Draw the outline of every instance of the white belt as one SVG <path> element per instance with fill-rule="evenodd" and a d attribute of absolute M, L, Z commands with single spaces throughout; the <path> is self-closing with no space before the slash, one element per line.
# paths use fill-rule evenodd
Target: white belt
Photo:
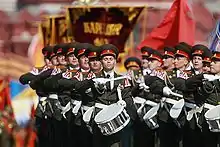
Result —
<path fill-rule="evenodd" d="M 91 107 L 84 105 L 82 105 L 81 108 L 85 111 L 87 111 L 90 107 L 91 109 Z"/>
<path fill-rule="evenodd" d="M 165 102 L 172 104 L 174 104 L 178 101 L 170 98 L 166 98 L 164 97 L 163 96 L 162 101 Z M 197 107 L 197 105 L 192 103 L 186 102 L 185 101 L 185 106 L 189 108 L 193 108 Z M 204 108 L 211 109 L 215 107 L 214 105 L 209 104 L 205 103 L 204 106 Z"/>
<path fill-rule="evenodd" d="M 103 109 L 107 107 L 108 105 L 103 104 L 99 103 L 95 103 L 95 107 L 98 108 Z"/>
<path fill-rule="evenodd" d="M 56 94 L 49 94 L 48 98 L 53 99 L 59 100 L 58 99 L 58 95 Z"/>

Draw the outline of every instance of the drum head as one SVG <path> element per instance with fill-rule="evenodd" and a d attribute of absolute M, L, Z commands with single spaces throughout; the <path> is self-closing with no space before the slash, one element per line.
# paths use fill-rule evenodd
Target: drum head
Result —
<path fill-rule="evenodd" d="M 112 104 L 105 108 L 100 111 L 95 117 L 95 122 L 99 124 L 99 123 L 103 123 L 107 122 L 111 120 L 117 116 L 123 111 L 124 107 L 119 105 L 116 103 L 117 104 Z"/>
<path fill-rule="evenodd" d="M 205 118 L 208 120 L 213 120 L 220 119 L 220 105 L 216 106 L 212 109 L 208 110 L 205 114 Z"/>
<path fill-rule="evenodd" d="M 184 99 L 179 100 L 176 104 L 173 105 L 170 111 L 170 115 L 171 117 L 176 119 L 177 118 L 178 118 L 181 112 L 184 105 Z"/>
<path fill-rule="evenodd" d="M 93 113 L 95 107 L 94 106 L 90 108 L 84 113 L 83 117 L 83 121 L 86 123 L 89 123 L 91 119 L 91 117 Z"/>
<path fill-rule="evenodd" d="M 159 103 L 158 105 L 157 105 L 153 107 L 144 115 L 143 119 L 145 120 L 153 118 L 157 113 L 160 107 Z"/>

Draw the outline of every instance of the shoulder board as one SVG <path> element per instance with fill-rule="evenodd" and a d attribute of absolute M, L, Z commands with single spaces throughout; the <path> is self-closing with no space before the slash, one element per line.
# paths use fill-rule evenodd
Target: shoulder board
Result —
<path fill-rule="evenodd" d="M 78 71 L 79 70 L 73 69 L 71 70 L 67 70 L 70 72 L 74 73 Z"/>
<path fill-rule="evenodd" d="M 59 66 L 56 67 L 62 69 L 68 68 L 67 67 L 63 65 L 59 65 Z"/>
<path fill-rule="evenodd" d="M 62 72 L 62 77 L 66 79 L 71 79 L 72 77 L 72 72 L 67 71 L 63 73 Z"/>

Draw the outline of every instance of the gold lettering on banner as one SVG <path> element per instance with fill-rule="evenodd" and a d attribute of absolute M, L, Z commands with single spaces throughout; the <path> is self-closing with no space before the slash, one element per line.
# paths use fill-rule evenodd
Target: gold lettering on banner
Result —
<path fill-rule="evenodd" d="M 103 45 L 104 44 L 108 44 L 109 43 L 108 39 L 104 38 L 95 38 L 93 42 L 94 42 L 94 45 L 99 46 Z"/>
<path fill-rule="evenodd" d="M 113 36 L 118 35 L 116 36 L 120 35 L 120 31 L 122 27 L 122 24 L 107 24 L 106 31 L 105 35 L 108 36 Z"/>
<path fill-rule="evenodd" d="M 67 29 L 67 24 L 66 26 L 65 20 L 62 20 L 58 21 L 59 30 L 58 30 L 60 38 L 62 35 L 63 37 L 65 32 L 66 34 Z"/>
<path fill-rule="evenodd" d="M 84 29 L 84 33 L 95 34 L 101 35 L 112 36 L 116 36 L 120 35 L 120 32 L 123 26 L 121 23 L 115 24 L 108 24 L 96 22 L 85 22 L 83 23 Z"/>

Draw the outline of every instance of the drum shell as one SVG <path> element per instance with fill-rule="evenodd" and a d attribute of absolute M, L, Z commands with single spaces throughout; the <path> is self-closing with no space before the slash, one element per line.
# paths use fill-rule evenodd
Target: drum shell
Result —
<path fill-rule="evenodd" d="M 126 108 L 122 108 L 120 112 L 118 112 L 116 116 L 115 116 L 109 120 L 107 120 L 97 121 L 97 117 L 98 118 L 100 114 L 98 114 L 103 112 L 101 111 L 106 111 L 105 108 L 99 112 L 95 117 L 95 121 L 98 126 L 100 129 L 103 135 L 108 135 L 106 136 L 114 134 L 118 132 L 127 126 L 130 121 L 130 117 L 125 109 Z M 112 109 L 108 109 L 109 111 Z M 110 106 L 111 108 L 111 105 Z"/>

